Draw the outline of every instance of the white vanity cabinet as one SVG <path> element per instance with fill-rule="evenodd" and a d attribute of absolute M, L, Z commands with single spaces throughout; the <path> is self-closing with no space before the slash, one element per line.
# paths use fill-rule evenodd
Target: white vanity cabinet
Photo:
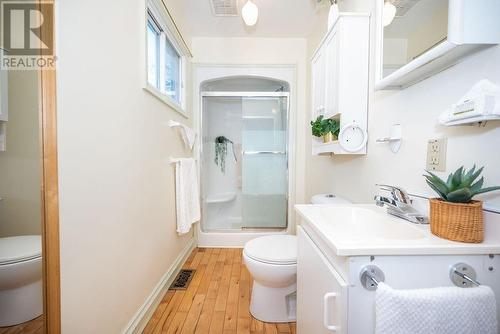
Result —
<path fill-rule="evenodd" d="M 341 129 L 352 125 L 359 127 L 366 135 L 368 104 L 370 18 L 369 14 L 347 13 L 341 13 L 337 21 L 324 38 L 315 52 L 311 60 L 311 81 L 312 110 L 311 115 L 313 120 L 322 115 L 326 118 L 335 118 L 340 120 Z M 362 144 L 360 149 L 353 152 L 344 150 L 338 141 L 325 144 L 319 138 L 313 137 L 313 154 L 329 153 L 342 154 L 366 154 L 366 147 Z"/>
<path fill-rule="evenodd" d="M 346 245 L 341 245 L 337 248 L 331 246 L 328 241 L 328 236 L 316 228 L 319 226 L 304 219 L 297 229 L 298 243 L 297 274 L 297 334 L 306 334 L 336 333 L 345 334 L 373 334 L 375 327 L 375 291 L 366 290 L 360 282 L 360 274 L 367 265 L 376 265 L 384 274 L 386 284 L 397 289 L 413 289 L 446 286 L 453 286 L 450 279 L 450 268 L 458 263 L 466 263 L 475 269 L 477 281 L 492 288 L 497 298 L 497 312 L 500 318 L 500 254 L 462 254 L 423 255 L 414 250 L 410 252 L 401 251 L 402 255 L 359 255 L 362 245 L 346 249 L 356 255 L 340 255 L 336 253 L 347 251 L 341 248 Z"/>

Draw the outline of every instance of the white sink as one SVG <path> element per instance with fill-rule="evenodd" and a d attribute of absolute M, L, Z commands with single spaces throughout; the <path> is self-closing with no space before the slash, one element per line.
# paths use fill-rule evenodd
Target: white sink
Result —
<path fill-rule="evenodd" d="M 322 218 L 329 221 L 332 229 L 341 234 L 353 238 L 365 238 L 369 237 L 383 239 L 399 239 L 404 240 L 425 238 L 425 232 L 399 219 L 380 212 L 375 208 L 375 209 L 352 206 L 320 206 L 317 208 Z"/>
<path fill-rule="evenodd" d="M 325 205 L 296 205 L 295 208 L 300 217 L 300 223 L 306 232 L 314 234 L 333 250 L 335 254 L 340 256 L 373 255 L 420 255 L 425 254 L 429 255 L 446 254 L 500 254 L 500 218 L 492 218 L 490 214 L 485 214 L 485 239 L 483 243 L 477 244 L 460 243 L 438 238 L 431 233 L 429 225 L 414 224 L 405 220 L 387 214 L 385 208 L 381 208 L 371 204 L 329 204 Z"/>

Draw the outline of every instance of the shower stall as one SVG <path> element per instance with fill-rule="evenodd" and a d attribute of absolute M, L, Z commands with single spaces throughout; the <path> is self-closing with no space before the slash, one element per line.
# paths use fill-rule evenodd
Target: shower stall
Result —
<path fill-rule="evenodd" d="M 202 208 L 201 230 L 205 232 L 270 231 L 286 230 L 287 226 L 288 198 L 288 149 L 289 89 L 287 84 L 281 81 L 259 78 L 239 77 L 211 81 L 201 86 L 201 129 L 202 137 L 200 169 Z"/>

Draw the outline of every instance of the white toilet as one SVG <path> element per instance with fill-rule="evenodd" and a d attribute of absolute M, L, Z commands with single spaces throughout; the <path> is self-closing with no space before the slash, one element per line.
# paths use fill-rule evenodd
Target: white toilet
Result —
<path fill-rule="evenodd" d="M 295 305 L 296 293 L 296 278 L 297 246 L 296 237 L 291 235 L 271 235 L 254 239 L 246 243 L 243 252 L 243 259 L 250 273 L 254 279 L 251 298 L 250 309 L 251 314 L 257 319 L 266 322 L 290 322 L 296 319 Z"/>
<path fill-rule="evenodd" d="M 42 271 L 41 240 L 41 236 L 18 236 L 14 237 L 0 238 L 0 327 L 16 325 L 33 319 L 41 315 L 43 310 Z"/>
<path fill-rule="evenodd" d="M 271 235 L 253 239 L 246 243 L 243 252 L 244 262 L 254 279 L 251 298 L 250 309 L 251 314 L 257 319 L 266 322 L 290 322 L 296 320 L 296 281 L 297 259 L 297 244 L 296 237 L 291 235 Z M 311 204 L 348 204 L 352 202 L 344 198 L 328 194 L 320 194 L 312 197 Z"/>

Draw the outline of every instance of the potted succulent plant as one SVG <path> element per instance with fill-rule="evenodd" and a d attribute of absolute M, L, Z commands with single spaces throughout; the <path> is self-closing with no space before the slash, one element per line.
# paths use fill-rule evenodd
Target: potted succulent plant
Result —
<path fill-rule="evenodd" d="M 500 189 L 498 186 L 483 188 L 484 178 L 477 179 L 483 171 L 484 166 L 476 170 L 476 166 L 467 171 L 462 166 L 453 173 L 449 175 L 446 182 L 428 170 L 425 176 L 427 184 L 438 193 L 439 198 L 430 199 L 430 223 L 432 233 L 440 237 L 451 240 L 474 243 L 479 243 L 483 241 L 483 219 L 482 202 L 477 200 L 472 200 L 475 195 Z"/>
<path fill-rule="evenodd" d="M 338 120 L 332 119 L 324 119 L 324 115 L 320 115 L 315 120 L 310 122 L 311 125 L 312 135 L 316 137 L 322 137 L 324 143 L 326 143 L 336 139 L 338 136 L 340 129 L 340 124 Z"/>

